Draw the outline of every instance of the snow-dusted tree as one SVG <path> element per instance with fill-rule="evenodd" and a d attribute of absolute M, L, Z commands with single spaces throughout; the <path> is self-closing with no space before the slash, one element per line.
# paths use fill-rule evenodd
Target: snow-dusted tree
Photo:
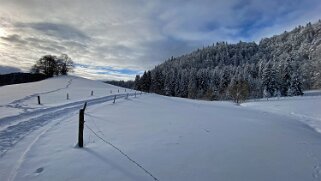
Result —
<path fill-rule="evenodd" d="M 298 73 L 294 73 L 292 76 L 292 78 L 290 86 L 288 91 L 288 95 L 292 96 L 303 95 L 302 89 L 301 88 L 302 84 L 300 80 L 300 75 L 299 77 Z"/>
<path fill-rule="evenodd" d="M 195 99 L 197 94 L 197 84 L 196 73 L 197 75 L 196 69 L 194 69 L 192 68 L 189 75 L 188 91 L 188 98 L 190 98 Z"/>
<path fill-rule="evenodd" d="M 231 71 L 232 71 L 230 66 L 226 67 L 223 67 L 223 70 L 220 71 L 220 79 L 219 92 L 221 96 L 222 99 L 226 99 L 226 91 L 231 79 Z"/>
<path fill-rule="evenodd" d="M 273 97 L 275 95 L 277 88 L 276 73 L 274 69 L 272 67 L 272 63 L 270 62 L 268 62 L 264 68 L 263 71 L 262 79 L 262 83 L 264 90 L 264 96 L 267 97 Z"/>
<path fill-rule="evenodd" d="M 302 88 L 302 79 L 300 75 L 298 62 L 293 62 L 293 66 L 292 64 L 294 70 L 291 76 L 291 81 L 290 86 L 288 90 L 288 95 L 293 96 L 303 95 Z"/>
<path fill-rule="evenodd" d="M 308 60 L 308 61 L 302 64 L 302 66 L 300 66 L 300 72 L 302 72 L 302 88 L 308 90 L 312 89 L 313 85 L 313 77 L 314 75 L 313 64 L 311 60 Z"/>
<path fill-rule="evenodd" d="M 284 60 L 282 61 L 281 61 L 278 68 L 279 74 L 279 87 L 280 95 L 283 96 L 287 96 L 289 87 L 290 87 L 291 81 L 291 75 L 293 72 L 293 70 L 291 64 L 290 65 L 289 60 Z"/>
<path fill-rule="evenodd" d="M 177 96 L 185 98 L 188 97 L 188 85 L 189 79 L 188 81 L 189 76 L 189 72 L 185 70 L 182 70 L 178 73 L 180 73 L 179 86 L 179 95 Z"/>

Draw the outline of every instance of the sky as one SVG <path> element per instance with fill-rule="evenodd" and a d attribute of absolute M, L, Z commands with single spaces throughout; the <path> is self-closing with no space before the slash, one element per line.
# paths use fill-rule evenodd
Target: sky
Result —
<path fill-rule="evenodd" d="M 261 38 L 268 37 L 290 30 L 299 25 L 304 25 L 309 22 L 315 22 L 321 18 L 321 0 L 315 0 L 89 0 L 0 0 L 0 74 L 18 71 L 28 72 L 33 64 L 41 57 L 48 54 L 55 55 L 66 54 L 70 56 L 75 63 L 74 75 L 101 80 L 132 80 L 136 74 L 140 74 L 145 70 L 151 69 L 172 56 L 179 56 L 190 52 L 198 48 L 222 41 L 233 43 L 241 41 L 254 41 L 258 42 Z"/>

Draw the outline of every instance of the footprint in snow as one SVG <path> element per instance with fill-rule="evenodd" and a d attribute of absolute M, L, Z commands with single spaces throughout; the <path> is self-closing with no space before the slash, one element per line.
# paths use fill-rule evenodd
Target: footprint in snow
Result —
<path fill-rule="evenodd" d="M 42 171 L 43 173 L 44 168 L 42 167 L 39 168 L 35 170 L 37 171 L 33 172 L 37 175 L 39 175 Z"/>
<path fill-rule="evenodd" d="M 209 133 L 210 131 L 211 130 L 204 129 L 205 132 Z"/>

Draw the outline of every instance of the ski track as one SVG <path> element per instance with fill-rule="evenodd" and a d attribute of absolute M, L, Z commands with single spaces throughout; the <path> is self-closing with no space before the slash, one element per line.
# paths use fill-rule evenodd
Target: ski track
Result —
<path fill-rule="evenodd" d="M 22 103 L 25 101 L 29 100 L 39 95 L 44 95 L 60 91 L 61 90 L 68 89 L 71 84 L 72 84 L 73 78 L 70 78 L 65 87 L 59 88 L 51 91 L 39 93 L 36 93 L 25 97 L 21 99 L 15 100 L 10 103 L 7 105 L 5 106 L 11 108 L 23 109 L 24 112 L 26 112 L 30 109 L 34 109 L 35 108 L 25 107 L 24 107 Z"/>
<path fill-rule="evenodd" d="M 84 100 L 76 102 L 54 107 L 43 109 L 35 110 L 37 111 L 23 113 L 19 115 L 8 117 L 0 119 L 0 127 L 4 124 L 17 123 L 6 127 L 0 131 L 0 158 L 4 156 L 6 152 L 10 149 L 27 135 L 33 131 L 44 126 L 50 122 L 69 113 L 76 111 L 83 107 L 83 105 L 86 101 L 88 106 L 94 105 L 113 100 L 115 95 L 111 95 L 103 97 L 89 100 Z M 125 98 L 127 94 L 117 94 L 117 99 Z M 133 96 L 135 93 L 129 93 L 128 96 Z"/>
<path fill-rule="evenodd" d="M 321 127 L 315 125 L 319 125 L 320 121 L 320 119 L 302 114 L 300 114 L 293 112 L 288 113 L 284 114 L 285 113 L 281 114 L 279 112 L 281 111 L 278 109 L 272 109 L 275 110 L 271 112 L 267 112 L 262 110 L 257 110 L 252 108 L 252 110 L 261 111 L 265 113 L 268 113 L 283 116 L 294 119 L 298 121 L 303 123 L 310 128 L 319 133 L 321 133 Z M 314 164 L 312 168 L 312 177 L 316 180 L 321 180 L 321 161 L 315 154 L 308 150 L 307 149 L 306 156 L 313 160 Z M 308 146 L 318 145 L 321 143 L 313 143 L 305 142 L 301 142 L 297 144 L 304 144 Z M 321 96 L 318 94 L 314 95 L 311 96 Z M 245 107 L 247 106 L 242 106 Z"/>
<path fill-rule="evenodd" d="M 16 164 L 15 164 L 13 169 L 12 169 L 10 173 L 9 178 L 8 180 L 10 181 L 14 181 L 19 169 L 20 169 L 21 166 L 23 162 L 24 161 L 27 154 L 31 149 L 33 146 L 40 138 L 41 137 L 49 130 L 52 128 L 50 127 L 43 131 L 33 140 L 31 144 L 30 143 L 24 152 L 23 152 L 21 156 L 18 160 Z"/>

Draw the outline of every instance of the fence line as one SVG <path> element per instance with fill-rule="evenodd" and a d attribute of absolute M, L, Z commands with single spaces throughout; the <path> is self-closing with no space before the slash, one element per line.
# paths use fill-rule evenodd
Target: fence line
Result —
<path fill-rule="evenodd" d="M 97 133 L 89 126 L 83 120 L 83 125 L 91 131 L 94 135 L 100 139 L 105 143 L 109 145 L 115 149 L 122 155 L 128 159 L 129 161 L 133 163 L 142 170 L 156 181 L 159 181 L 154 175 L 137 162 L 127 155 L 127 154 L 110 142 L 106 140 Z M 87 115 L 90 117 L 94 125 L 101 134 L 104 135 L 104 134 L 99 128 L 95 122 L 94 119 L 94 117 L 88 114 L 85 115 Z M 84 108 L 79 111 L 83 111 L 82 115 L 84 119 L 84 110 L 86 109 L 87 103 L 85 103 Z M 128 94 L 121 96 L 124 97 L 126 98 L 124 99 L 128 99 L 129 94 L 127 93 Z M 115 100 L 117 95 L 115 95 L 114 100 L 114 104 L 115 102 Z M 136 96 L 136 91 L 135 93 L 135 98 Z M 133 96 L 132 94 L 131 96 Z"/>
<path fill-rule="evenodd" d="M 132 96 L 136 97 L 136 94 L 138 94 L 142 95 L 142 91 L 139 92 L 141 93 L 136 93 L 137 92 L 135 89 L 135 93 L 120 94 L 113 94 L 116 96 L 114 100 L 114 104 L 115 102 L 118 97 L 117 97 L 118 95 L 122 97 L 119 98 L 126 97 L 124 98 L 128 99 L 128 97 Z M 36 96 L 37 98 L 37 103 L 38 105 L 42 105 L 41 101 L 41 97 L 40 94 L 46 94 L 44 93 L 40 93 Z M 66 95 L 66 100 L 70 100 L 70 92 L 67 92 Z M 126 88 L 124 92 L 128 92 L 132 92 L 134 90 L 129 89 L 128 91 L 127 90 Z M 94 96 L 94 91 L 92 90 L 91 89 L 90 96 Z M 114 95 L 111 93 L 114 91 L 110 90 L 110 94 Z M 120 91 L 118 88 L 118 93 L 120 93 Z M 56 91 L 51 91 L 54 92 Z M 52 92 L 47 92 L 50 93 Z M 32 97 L 34 97 L 33 95 Z"/>
<path fill-rule="evenodd" d="M 94 126 L 98 131 L 100 133 L 104 136 L 105 136 L 103 132 L 101 130 L 96 123 L 95 119 L 96 120 L 99 120 L 90 115 L 86 113 L 84 114 L 88 116 L 89 116 L 89 121 L 92 121 Z M 88 123 L 87 121 L 86 125 Z"/>

